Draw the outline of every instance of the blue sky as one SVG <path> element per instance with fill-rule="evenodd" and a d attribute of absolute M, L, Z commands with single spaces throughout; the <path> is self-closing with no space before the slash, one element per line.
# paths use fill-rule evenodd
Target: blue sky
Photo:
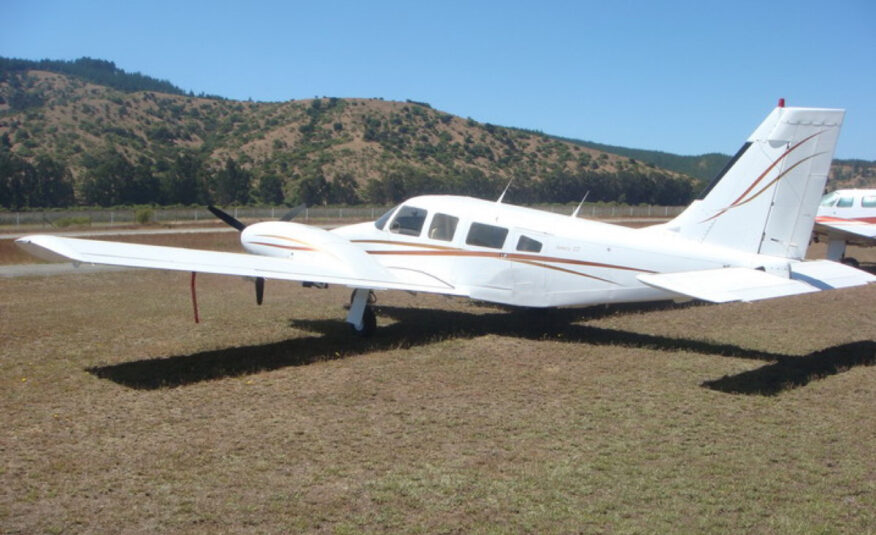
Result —
<path fill-rule="evenodd" d="M 483 122 L 541 130 L 549 134 L 683 154 L 733 153 L 782 96 L 791 105 L 848 109 L 836 156 L 876 160 L 876 6 L 872 0 L 809 1 L 598 1 L 410 2 L 368 1 L 249 2 L 0 0 L 4 23 L 0 38 L 0 56 L 34 59 L 73 59 L 86 56 L 114 61 L 119 68 L 168 80 L 183 89 L 241 99 L 278 101 L 319 96 L 368 97 L 429 102 L 434 108 Z"/>

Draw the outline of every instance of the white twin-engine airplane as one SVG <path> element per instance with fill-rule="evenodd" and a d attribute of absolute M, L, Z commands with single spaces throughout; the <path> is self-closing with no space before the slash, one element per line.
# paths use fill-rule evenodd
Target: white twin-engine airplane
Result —
<path fill-rule="evenodd" d="M 856 259 L 845 256 L 846 245 L 849 244 L 867 247 L 876 245 L 876 189 L 853 189 L 851 190 L 838 190 L 824 196 L 816 216 L 815 232 L 820 237 L 826 237 L 828 244 L 827 258 L 857 267 L 858 263 Z"/>
<path fill-rule="evenodd" d="M 423 196 L 410 199 L 373 222 L 345 226 L 329 231 L 293 222 L 261 222 L 246 226 L 220 211 L 218 215 L 240 230 L 244 254 L 34 235 L 16 240 L 20 246 L 39 257 L 89 263 L 187 271 L 196 272 L 256 277 L 257 294 L 260 300 L 264 279 L 303 281 L 307 287 L 338 283 L 354 289 L 347 320 L 360 335 L 372 334 L 377 323 L 368 299 L 374 290 L 398 290 L 450 295 L 521 307 L 550 307 L 695 298 L 713 302 L 749 301 L 872 283 L 874 275 L 830 260 L 803 261 L 843 119 L 844 110 L 787 108 L 780 104 L 757 129 L 702 196 L 671 222 L 646 228 L 634 229 L 509 205 L 471 198 L 452 196 Z"/>

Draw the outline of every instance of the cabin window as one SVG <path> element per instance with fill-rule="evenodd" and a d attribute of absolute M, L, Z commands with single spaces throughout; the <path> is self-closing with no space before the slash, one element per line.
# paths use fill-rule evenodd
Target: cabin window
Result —
<path fill-rule="evenodd" d="M 839 195 L 835 192 L 825 195 L 820 204 L 821 206 L 825 207 L 829 207 L 834 205 Z"/>
<path fill-rule="evenodd" d="M 389 230 L 394 233 L 413 236 L 419 236 L 425 221 L 427 214 L 426 210 L 410 206 L 403 206 L 398 212 L 396 216 L 390 225 Z"/>
<path fill-rule="evenodd" d="M 519 251 L 532 252 L 539 253 L 542 249 L 542 243 L 538 241 L 523 235 L 521 235 L 518 241 L 516 248 Z"/>
<path fill-rule="evenodd" d="M 446 241 L 452 241 L 459 219 L 456 217 L 440 213 L 436 213 L 432 220 L 429 228 L 428 237 L 432 239 Z"/>
<path fill-rule="evenodd" d="M 837 203 L 837 208 L 852 207 L 853 205 L 854 198 L 852 197 L 841 197 Z"/>
<path fill-rule="evenodd" d="M 384 227 L 389 219 L 397 208 L 397 206 L 395 206 L 383 214 L 380 218 L 375 221 L 375 226 L 382 231 Z"/>
<path fill-rule="evenodd" d="M 465 244 L 500 249 L 503 245 L 509 229 L 490 225 L 478 223 L 472 223 Z"/>
<path fill-rule="evenodd" d="M 871 195 L 862 197 L 862 207 L 868 208 L 872 208 L 876 207 L 876 195 Z"/>

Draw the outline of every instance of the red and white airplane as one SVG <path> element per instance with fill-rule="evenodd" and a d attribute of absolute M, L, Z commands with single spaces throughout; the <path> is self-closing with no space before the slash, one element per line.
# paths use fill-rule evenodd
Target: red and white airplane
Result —
<path fill-rule="evenodd" d="M 827 259 L 839 261 L 858 267 L 858 260 L 845 256 L 846 245 L 850 244 L 860 246 L 876 246 L 876 189 L 850 189 L 835 191 L 824 196 L 817 213 L 815 229 L 816 235 L 825 237 L 828 242 Z"/>
<path fill-rule="evenodd" d="M 371 335 L 377 323 L 368 299 L 372 291 L 395 290 L 443 294 L 523 307 L 555 307 L 695 298 L 713 302 L 750 301 L 876 282 L 873 275 L 830 260 L 803 261 L 844 115 L 844 110 L 780 107 L 773 110 L 699 199 L 671 222 L 646 228 L 635 229 L 468 197 L 426 196 L 413 198 L 394 208 L 374 222 L 345 226 L 328 231 L 291 221 L 260 222 L 246 226 L 220 211 L 216 213 L 241 231 L 241 243 L 249 254 L 208 251 L 36 235 L 20 238 L 16 243 L 39 257 L 89 263 L 188 271 L 197 272 L 254 277 L 259 300 L 265 279 L 302 281 L 306 286 L 340 284 L 354 289 L 347 320 L 358 334 Z"/>

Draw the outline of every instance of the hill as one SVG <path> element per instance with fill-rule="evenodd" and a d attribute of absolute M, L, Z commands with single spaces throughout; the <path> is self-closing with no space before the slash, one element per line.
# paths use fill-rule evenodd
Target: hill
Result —
<path fill-rule="evenodd" d="M 695 177 L 707 176 L 698 167 L 720 167 L 718 154 L 706 163 L 684 164 L 686 157 L 596 145 L 459 118 L 420 102 L 393 102 L 376 99 L 319 98 L 277 103 L 243 102 L 187 93 L 165 81 L 123 71 L 110 62 L 85 58 L 71 62 L 13 60 L 0 58 L 0 206 L 16 208 L 75 205 L 246 203 L 391 203 L 420 193 L 452 193 L 494 198 L 513 179 L 507 199 L 513 202 L 576 202 L 589 192 L 588 200 L 673 205 L 686 204 L 699 187 Z M 861 166 L 848 170 L 853 176 Z"/>
<path fill-rule="evenodd" d="M 171 86 L 166 92 L 148 88 L 157 82 L 141 75 L 131 77 L 108 62 L 96 62 L 99 69 L 71 70 L 69 65 L 41 61 L 37 66 L 6 59 L 0 68 L 0 173 L 7 178 L 0 186 L 2 205 L 13 208 L 67 204 L 194 203 L 303 202 L 316 203 L 395 202 L 410 195 L 429 192 L 446 192 L 495 197 L 509 180 L 515 179 L 507 199 L 519 202 L 566 202 L 578 200 L 589 190 L 589 200 L 682 205 L 690 198 L 695 183 L 690 177 L 627 158 L 537 134 L 456 117 L 417 102 L 390 102 L 377 99 L 320 98 L 278 103 L 240 102 L 185 94 Z M 96 60 L 72 62 L 80 67 L 93 67 Z M 103 79 L 125 80 L 112 86 Z"/>

